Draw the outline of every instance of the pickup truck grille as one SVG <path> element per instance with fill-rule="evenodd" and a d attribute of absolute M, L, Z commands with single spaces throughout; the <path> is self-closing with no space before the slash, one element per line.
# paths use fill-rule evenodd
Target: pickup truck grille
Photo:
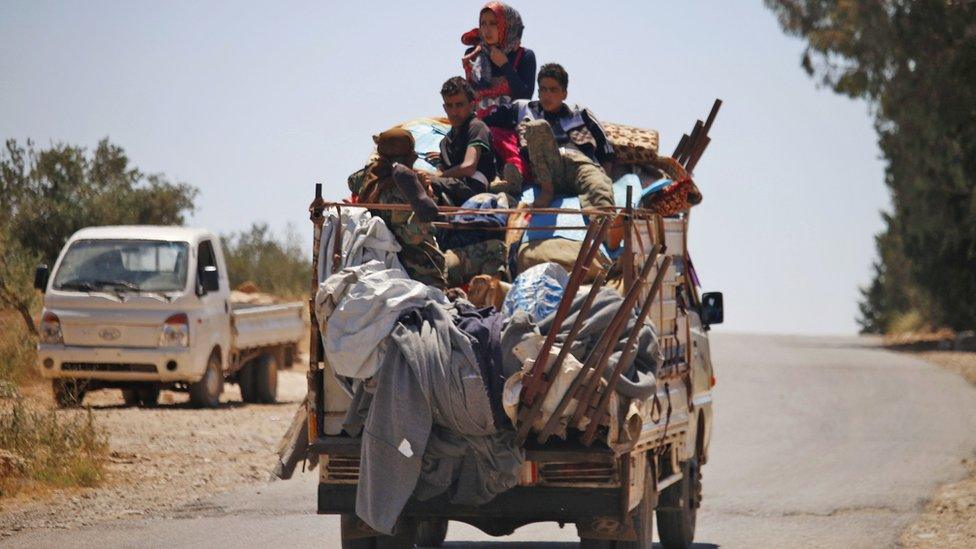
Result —
<path fill-rule="evenodd" d="M 331 455 L 326 457 L 327 461 L 325 465 L 326 480 L 337 483 L 347 483 L 354 484 L 358 481 L 359 475 L 360 458 L 357 456 L 333 456 Z"/>
<path fill-rule="evenodd" d="M 614 463 L 598 462 L 591 463 L 581 462 L 552 462 L 539 464 L 538 475 L 540 484 L 557 485 L 613 485 L 619 483 L 616 474 L 616 469 Z"/>
<path fill-rule="evenodd" d="M 157 367 L 152 364 L 126 363 L 91 363 L 67 362 L 61 364 L 61 369 L 65 371 L 81 371 L 104 372 L 126 372 L 157 373 Z"/>

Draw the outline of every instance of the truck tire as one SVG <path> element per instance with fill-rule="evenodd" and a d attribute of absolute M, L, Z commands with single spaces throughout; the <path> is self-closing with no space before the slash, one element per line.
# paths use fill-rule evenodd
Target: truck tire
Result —
<path fill-rule="evenodd" d="M 257 402 L 271 404 L 276 402 L 278 370 L 278 364 L 274 353 L 266 353 L 254 361 L 252 367 L 255 394 Z"/>
<path fill-rule="evenodd" d="M 60 408 L 69 408 L 81 406 L 86 391 L 85 382 L 68 379 L 54 379 L 52 382 L 52 390 L 56 405 Z"/>
<path fill-rule="evenodd" d="M 128 388 L 122 389 L 122 394 L 124 402 L 126 406 L 141 406 L 152 407 L 157 405 L 160 393 L 160 387 L 156 384 L 148 384 L 146 385 L 139 385 Z"/>
<path fill-rule="evenodd" d="M 142 406 L 149 407 L 155 407 L 158 403 L 161 390 L 158 384 L 150 384 L 146 386 L 138 389 L 139 398 Z"/>
<path fill-rule="evenodd" d="M 419 547 L 441 547 L 445 541 L 448 528 L 448 520 L 444 519 L 431 519 L 419 521 L 417 525 L 415 541 Z"/>
<path fill-rule="evenodd" d="M 129 407 L 138 406 L 140 403 L 140 398 L 139 391 L 134 388 L 127 388 L 121 390 L 125 406 Z"/>
<path fill-rule="evenodd" d="M 200 408 L 216 408 L 219 404 L 219 399 L 223 386 L 223 375 L 221 369 L 221 360 L 219 354 L 214 352 L 208 361 L 207 367 L 202 378 L 198 382 L 194 383 L 190 386 L 190 402 L 192 406 Z"/>
<path fill-rule="evenodd" d="M 254 376 L 254 361 L 252 360 L 244 364 L 239 371 L 237 380 L 241 394 L 242 401 L 246 403 L 254 403 L 258 402 L 255 389 Z"/>
<path fill-rule="evenodd" d="M 353 514 L 343 514 L 340 518 L 340 525 L 341 545 L 342 549 L 411 549 L 415 547 L 416 523 L 411 520 L 402 519 L 398 522 L 393 536 L 380 535 L 380 536 L 346 539 L 346 535 L 355 528 L 356 523 L 359 519 Z"/>
<path fill-rule="evenodd" d="M 660 502 L 662 507 L 680 508 L 680 510 L 657 510 L 658 526 L 658 531 L 662 546 L 666 549 L 683 549 L 691 547 L 695 535 L 697 508 L 700 506 L 702 485 L 700 469 L 695 458 L 685 462 L 681 466 L 683 477 L 681 481 L 666 488 L 660 495 Z"/>
<path fill-rule="evenodd" d="M 610 540 L 581 538 L 580 549 L 653 549 L 653 534 L 654 528 L 653 524 L 656 493 L 652 480 L 653 470 L 649 461 L 646 469 L 643 499 L 631 513 L 634 528 L 637 534 L 637 541 Z"/>

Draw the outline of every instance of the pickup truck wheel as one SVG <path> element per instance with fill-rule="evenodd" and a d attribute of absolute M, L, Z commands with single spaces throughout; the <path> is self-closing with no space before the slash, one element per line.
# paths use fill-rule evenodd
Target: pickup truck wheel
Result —
<path fill-rule="evenodd" d="M 255 389 L 254 374 L 254 361 L 249 361 L 242 366 L 238 374 L 238 383 L 241 394 L 242 401 L 246 403 L 254 403 L 258 402 Z"/>
<path fill-rule="evenodd" d="M 417 525 L 416 536 L 415 540 L 417 545 L 421 547 L 441 547 L 445 541 L 448 528 L 448 520 L 444 519 L 421 520 Z"/>
<path fill-rule="evenodd" d="M 634 528 L 637 535 L 636 541 L 610 540 L 581 538 L 580 547 L 588 549 L 653 549 L 653 534 L 654 504 L 656 495 L 654 485 L 652 481 L 653 469 L 648 462 L 645 476 L 644 491 L 643 499 L 631 513 Z"/>
<path fill-rule="evenodd" d="M 140 395 L 138 390 L 133 388 L 134 389 L 122 389 L 122 394 L 125 405 L 129 407 L 136 406 L 140 405 Z"/>
<path fill-rule="evenodd" d="M 382 535 L 375 538 L 376 542 L 376 549 L 413 549 L 416 545 L 415 540 L 417 529 L 417 523 L 410 519 L 405 519 L 401 518 L 397 523 L 395 528 L 394 535 L 390 536 Z"/>
<path fill-rule="evenodd" d="M 258 403 L 259 402 L 271 404 L 276 402 L 277 388 L 278 366 L 277 361 L 273 353 L 266 353 L 261 357 L 254 361 L 253 367 L 254 388 Z"/>
<path fill-rule="evenodd" d="M 202 407 L 213 408 L 219 406 L 219 399 L 223 384 L 220 358 L 219 354 L 213 353 L 210 358 L 202 379 L 190 386 L 190 402 L 195 407 Z"/>
<path fill-rule="evenodd" d="M 142 387 L 137 390 L 139 397 L 142 406 L 153 407 L 157 405 L 161 391 L 159 385 L 153 384 L 146 387 Z"/>
<path fill-rule="evenodd" d="M 353 514 L 344 514 L 340 516 L 340 525 L 341 549 L 375 549 L 376 545 L 376 537 L 366 537 L 347 539 L 345 538 L 351 531 L 355 531 L 355 525 L 359 520 L 357 516 Z"/>
<path fill-rule="evenodd" d="M 683 463 L 681 467 L 683 476 L 682 480 L 664 490 L 660 497 L 660 506 L 672 508 L 668 510 L 661 509 L 657 512 L 658 524 L 658 531 L 662 545 L 666 549 L 682 549 L 691 547 L 695 533 L 697 509 L 700 505 L 702 485 L 700 469 L 696 459 L 692 459 Z"/>
<path fill-rule="evenodd" d="M 68 408 L 80 406 L 83 400 L 86 391 L 84 383 L 69 379 L 54 379 L 52 382 L 52 389 L 54 398 L 56 403 L 59 408 Z"/>

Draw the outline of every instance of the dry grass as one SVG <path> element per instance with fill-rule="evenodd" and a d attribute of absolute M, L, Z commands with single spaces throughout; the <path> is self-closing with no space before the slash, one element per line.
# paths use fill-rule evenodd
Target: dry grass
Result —
<path fill-rule="evenodd" d="M 900 545 L 905 547 L 920 548 L 967 548 L 976 547 L 976 460 L 962 460 L 969 470 L 969 476 L 961 481 L 940 487 L 919 519 L 902 533 Z M 971 383 L 976 384 L 976 353 L 949 351 L 925 351 L 912 354 L 948 370 L 959 374 Z"/>
<path fill-rule="evenodd" d="M 95 486 L 102 481 L 108 452 L 107 437 L 96 426 L 90 412 L 58 412 L 52 409 L 29 404 L 34 401 L 23 394 L 37 392 L 39 378 L 35 369 L 36 357 L 35 342 L 18 316 L 0 312 L 3 328 L 0 332 L 0 499 L 24 492 L 32 493 L 54 488 Z"/>
<path fill-rule="evenodd" d="M 107 436 L 95 424 L 91 411 L 71 412 L 59 412 L 52 409 L 40 409 L 29 406 L 22 397 L 17 397 L 0 412 L 0 496 L 8 497 L 25 490 L 34 491 L 47 488 L 88 487 L 97 485 L 103 480 L 108 452 Z"/>

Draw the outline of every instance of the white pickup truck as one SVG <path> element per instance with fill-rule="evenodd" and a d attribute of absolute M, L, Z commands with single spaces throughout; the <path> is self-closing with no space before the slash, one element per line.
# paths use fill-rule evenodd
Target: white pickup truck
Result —
<path fill-rule="evenodd" d="M 180 227 L 146 226 L 88 227 L 75 233 L 64 246 L 51 272 L 44 264 L 36 270 L 34 285 L 45 293 L 39 328 L 38 361 L 41 376 L 51 379 L 56 402 L 61 406 L 79 405 L 87 391 L 106 388 L 121 388 L 127 405 L 155 405 L 162 388 L 188 391 L 192 405 L 211 408 L 218 404 L 224 381 L 239 383 L 244 402 L 275 402 L 278 368 L 290 366 L 305 328 L 302 303 L 259 306 L 231 303 L 227 270 L 219 238 L 206 230 Z"/>

